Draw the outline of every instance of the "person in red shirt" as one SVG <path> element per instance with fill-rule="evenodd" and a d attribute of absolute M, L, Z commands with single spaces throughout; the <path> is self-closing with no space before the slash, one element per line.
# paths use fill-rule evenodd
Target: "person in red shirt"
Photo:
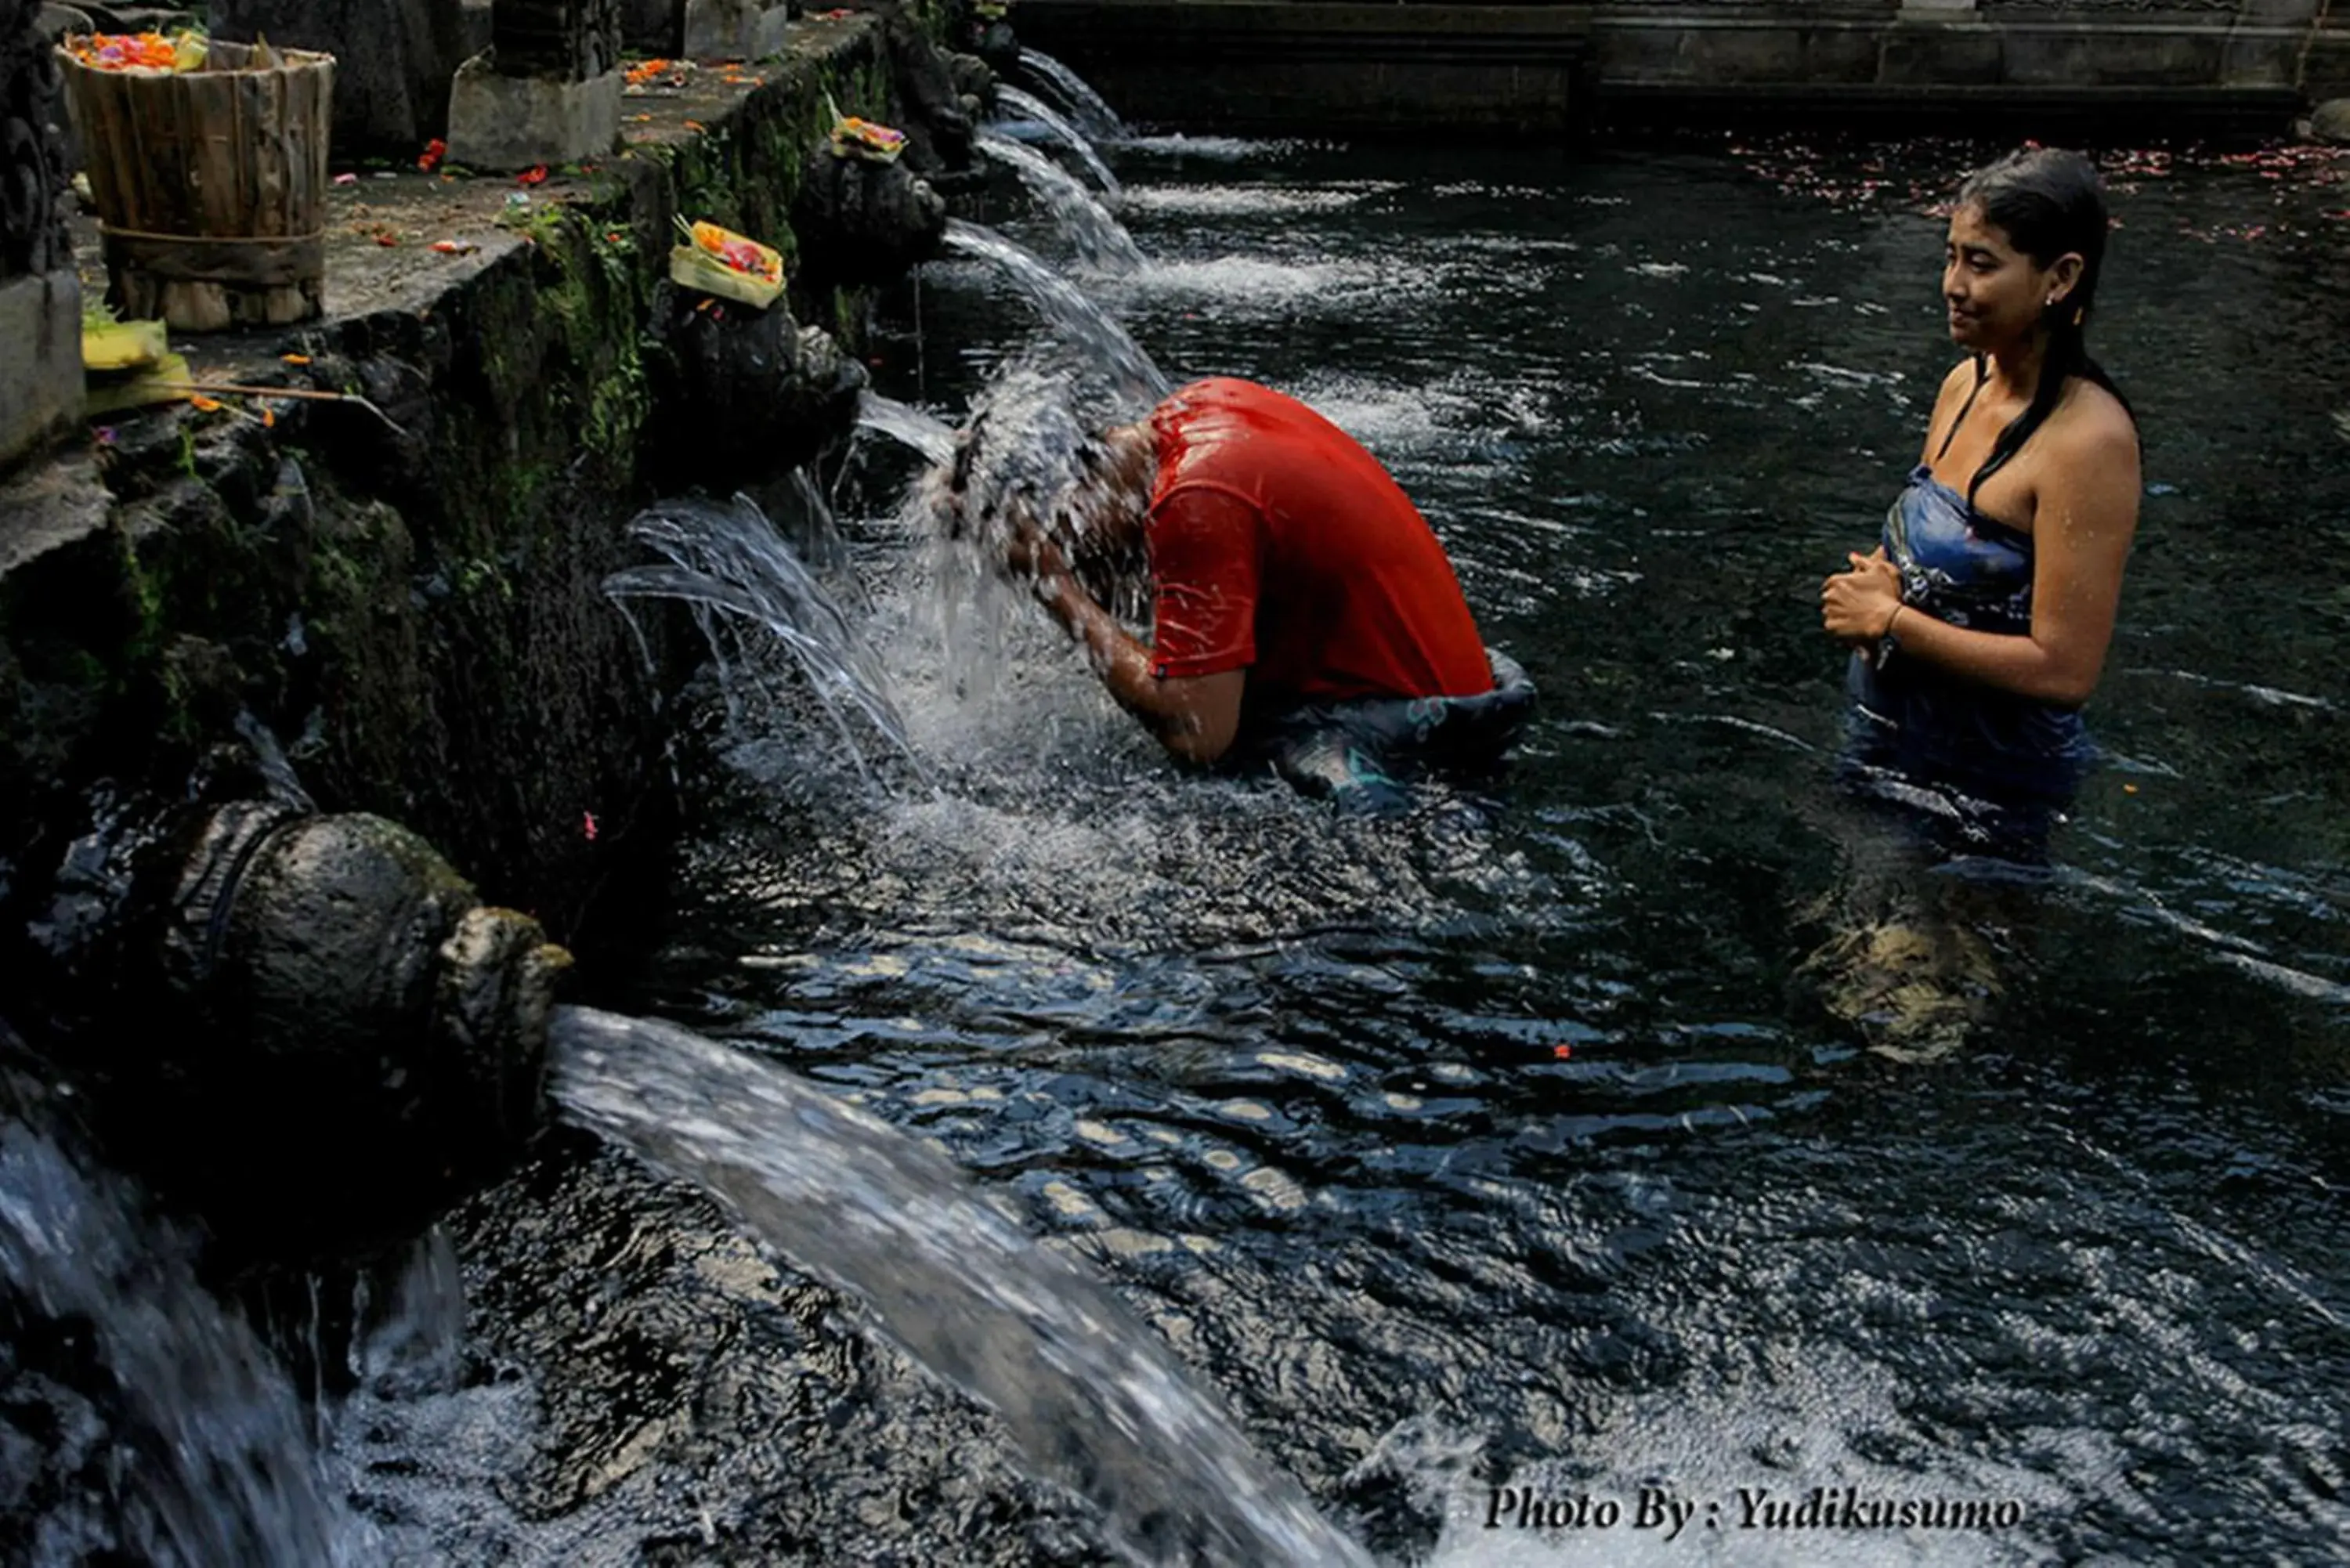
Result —
<path fill-rule="evenodd" d="M 1016 494 L 999 498 L 998 549 L 1004 572 L 1031 581 L 1044 607 L 1083 646 L 1111 695 L 1180 760 L 1204 766 L 1264 753 L 1295 783 L 1343 791 L 1351 783 L 1388 784 L 1387 769 L 1448 723 L 1450 750 L 1498 753 L 1534 696 L 1521 670 L 1484 648 L 1449 559 L 1418 509 L 1367 451 L 1304 403 L 1253 382 L 1220 377 L 1180 388 L 1136 424 L 1110 428 L 1080 454 L 1080 476 L 1048 514 Z M 1148 643 L 1129 633 L 1101 602 L 1139 566 L 1147 573 L 1152 633 Z"/>

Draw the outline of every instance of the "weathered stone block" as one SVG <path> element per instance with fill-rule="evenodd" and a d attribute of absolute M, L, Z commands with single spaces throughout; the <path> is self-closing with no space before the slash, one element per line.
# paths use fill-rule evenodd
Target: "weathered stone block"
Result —
<path fill-rule="evenodd" d="M 596 157 L 611 151 L 619 142 L 623 79 L 617 68 L 583 81 L 504 75 L 493 67 L 487 56 L 475 56 L 460 67 L 452 87 L 448 140 L 451 161 L 480 170 L 515 170 Z"/>
<path fill-rule="evenodd" d="M 2338 98 L 2350 97 L 2350 26 L 2320 27 L 2308 36 L 2299 85 L 2311 102 L 2321 105 Z"/>
<path fill-rule="evenodd" d="M 2148 86 L 2204 86 L 2219 82 L 2225 35 L 2216 29 L 2197 34 L 2081 25 L 2040 26 L 2011 26 L 2003 31 L 2007 81 L 2017 84 L 2057 88 Z"/>
<path fill-rule="evenodd" d="M 470 58 L 490 48 L 494 41 L 493 0 L 463 0 L 461 9 L 461 25 L 464 46 L 461 58 Z"/>
<path fill-rule="evenodd" d="M 743 60 L 762 58 L 780 52 L 785 44 L 788 8 L 783 0 L 765 5 L 759 0 L 684 0 L 681 50 L 686 57 L 696 61 Z"/>
<path fill-rule="evenodd" d="M 1887 85 L 1950 85 L 1995 83 L 2003 78 L 2002 33 L 1997 26 L 1917 21 L 1906 18 L 1887 32 L 1881 41 L 1877 81 Z"/>
<path fill-rule="evenodd" d="M 337 151 L 411 151 L 445 132 L 452 78 L 466 53 L 465 22 L 462 0 L 212 0 L 211 17 L 213 36 L 244 43 L 264 36 L 276 45 L 323 51 L 336 56 L 332 134 Z"/>
<path fill-rule="evenodd" d="M 2319 21 L 2326 11 L 2326 0 L 2237 0 L 2236 10 L 2240 25 L 2248 25 L 2304 28 Z"/>
<path fill-rule="evenodd" d="M 80 294 L 75 273 L 69 270 L 15 277 L 0 284 L 0 344 L 8 346 L 0 362 L 0 468 L 72 431 L 83 411 L 83 370 L 79 341 Z"/>
<path fill-rule="evenodd" d="M 2318 140 L 2339 145 L 2350 145 L 2350 98 L 2337 98 L 2317 105 L 2311 118 L 2311 134 Z"/>
<path fill-rule="evenodd" d="M 2282 27 L 2251 27 L 2240 26 L 2230 34 L 2222 51 L 2220 83 L 2226 86 L 2272 86 L 2289 88 L 2295 87 L 2303 52 L 2303 33 Z"/>
<path fill-rule="evenodd" d="M 622 42 L 626 48 L 659 57 L 676 57 L 682 50 L 681 0 L 623 0 L 620 17 Z"/>
<path fill-rule="evenodd" d="M 623 30 L 620 0 L 497 0 L 492 13 L 492 47 L 499 68 L 509 75 L 543 77 L 564 80 L 590 80 L 619 67 Z"/>
<path fill-rule="evenodd" d="M 75 545 L 106 529 L 112 498 L 98 476 L 94 461 L 86 452 L 61 453 L 41 462 L 26 465 L 0 485 L 0 592 L 5 592 L 7 579 L 21 568 L 48 554 Z"/>

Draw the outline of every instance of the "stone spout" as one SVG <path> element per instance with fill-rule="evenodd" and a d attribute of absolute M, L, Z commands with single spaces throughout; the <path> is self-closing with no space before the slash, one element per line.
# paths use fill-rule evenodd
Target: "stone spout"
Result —
<path fill-rule="evenodd" d="M 819 327 L 798 326 L 781 300 L 762 311 L 709 298 L 665 282 L 656 297 L 655 320 L 660 349 L 649 355 L 656 449 L 666 455 L 659 471 L 666 483 L 700 484 L 716 490 L 755 483 L 795 468 L 847 437 L 856 424 L 858 395 L 868 380 L 863 368 Z"/>
<path fill-rule="evenodd" d="M 879 163 L 838 155 L 821 143 L 811 153 L 792 211 L 793 228 L 799 238 L 801 275 L 812 286 L 857 286 L 889 283 L 941 252 L 949 213 L 943 197 L 901 161 Z"/>
<path fill-rule="evenodd" d="M 388 819 L 359 814 L 297 815 L 266 805 L 226 806 L 206 824 L 187 863 L 163 945 L 167 978 L 203 1012 L 213 1031 L 260 1064 L 342 1086 L 358 1103 L 345 1108 L 411 1131 L 421 1142 L 479 1148 L 514 1146 L 536 1128 L 548 1014 L 556 977 L 570 961 L 526 916 L 481 904 L 473 888 L 423 839 Z"/>
<path fill-rule="evenodd" d="M 898 126 L 910 138 L 905 156 L 916 171 L 935 183 L 972 173 L 974 127 L 947 57 L 929 36 L 901 0 L 859 0 L 856 7 L 879 18 L 899 109 Z"/>
<path fill-rule="evenodd" d="M 165 1193 L 189 1204 L 239 1251 L 305 1252 L 418 1224 L 504 1164 L 543 1123 L 542 1075 L 556 983 L 571 961 L 528 916 L 490 906 L 418 835 L 378 815 L 310 813 L 269 801 L 241 801 L 125 834 L 120 855 L 94 847 L 82 885 L 117 888 L 116 907 L 86 921 L 68 963 L 83 993 L 78 1027 L 57 1042 L 60 1062 L 88 1083 L 99 1131 Z"/>

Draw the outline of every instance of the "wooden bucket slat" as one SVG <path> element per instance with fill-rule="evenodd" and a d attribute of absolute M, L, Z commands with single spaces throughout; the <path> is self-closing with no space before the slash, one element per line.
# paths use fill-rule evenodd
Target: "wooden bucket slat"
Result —
<path fill-rule="evenodd" d="M 92 70 L 68 60 L 68 93 L 108 240 L 108 267 L 119 305 L 131 317 L 159 316 L 185 331 L 254 323 L 283 324 L 315 317 L 321 309 L 325 249 L 319 238 L 327 185 L 333 61 L 313 52 L 280 50 L 274 69 L 249 69 L 253 47 L 216 41 L 201 70 L 167 76 Z"/>

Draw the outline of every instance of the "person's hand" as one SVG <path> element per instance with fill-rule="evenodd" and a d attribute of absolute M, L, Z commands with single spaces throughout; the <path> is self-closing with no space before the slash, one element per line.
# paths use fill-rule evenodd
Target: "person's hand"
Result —
<path fill-rule="evenodd" d="M 1862 647 L 1884 638 L 1902 603 L 1900 576 L 1880 549 L 1871 555 L 1848 554 L 1849 569 L 1826 577 L 1821 590 L 1823 625 L 1827 633 L 1850 646 Z"/>
<path fill-rule="evenodd" d="M 1027 506 L 1015 504 L 1005 510 L 997 558 L 998 570 L 1006 578 L 1024 581 L 1040 580 L 1066 569 L 1062 553 Z"/>
<path fill-rule="evenodd" d="M 1010 515 L 1008 527 L 1003 531 L 998 566 L 1003 574 L 1008 577 L 1033 578 L 1042 574 L 1045 553 L 1050 545 L 1034 517 L 1024 510 Z"/>

